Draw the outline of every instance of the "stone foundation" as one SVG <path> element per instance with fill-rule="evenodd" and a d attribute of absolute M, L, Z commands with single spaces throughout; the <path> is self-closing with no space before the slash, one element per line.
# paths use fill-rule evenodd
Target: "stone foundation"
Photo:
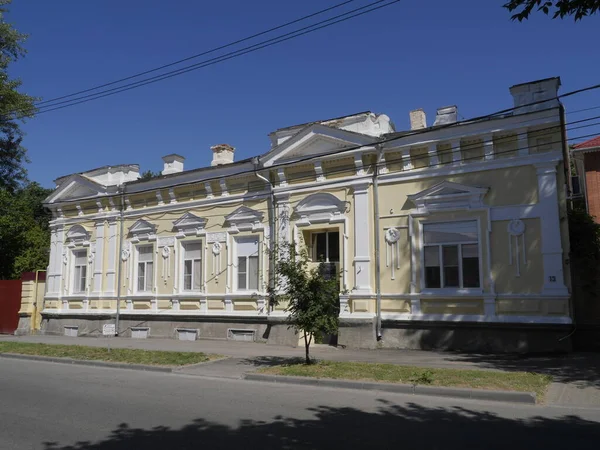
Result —
<path fill-rule="evenodd" d="M 299 337 L 288 326 L 284 318 L 267 316 L 263 317 L 217 316 L 179 316 L 134 315 L 121 314 L 119 322 L 119 336 L 126 337 L 131 337 L 133 328 L 148 328 L 148 338 L 178 338 L 177 329 L 198 330 L 198 339 L 228 339 L 228 329 L 255 331 L 254 341 L 280 345 L 297 346 Z M 64 335 L 65 327 L 78 327 L 77 336 L 101 337 L 103 325 L 115 322 L 114 315 L 56 314 L 44 314 L 41 327 L 41 334 L 52 335 Z"/>
<path fill-rule="evenodd" d="M 15 330 L 14 334 L 18 336 L 27 335 L 31 334 L 31 316 L 20 316 L 19 319 L 18 326 L 17 330 Z"/>
<path fill-rule="evenodd" d="M 432 322 L 382 321 L 382 338 L 378 343 L 375 338 L 375 319 L 360 320 L 341 319 L 338 341 L 339 345 L 355 348 L 390 348 L 428 350 L 446 350 L 479 353 L 513 353 L 568 352 L 572 351 L 572 340 L 568 336 L 572 330 L 572 325 L 540 325 L 520 324 Z"/>

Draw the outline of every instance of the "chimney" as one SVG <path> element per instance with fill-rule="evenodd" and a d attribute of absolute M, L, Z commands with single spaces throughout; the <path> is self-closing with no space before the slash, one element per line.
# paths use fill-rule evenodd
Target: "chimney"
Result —
<path fill-rule="evenodd" d="M 455 123 L 457 122 L 457 117 L 458 113 L 457 110 L 457 106 L 453 105 L 453 106 L 442 107 L 437 109 L 436 116 L 433 126 L 443 125 Z"/>
<path fill-rule="evenodd" d="M 513 97 L 514 106 L 515 108 L 513 115 L 559 107 L 560 103 L 557 97 L 561 81 L 559 77 L 556 77 L 515 85 L 510 88 L 510 92 Z"/>
<path fill-rule="evenodd" d="M 213 152 L 213 158 L 210 166 L 216 166 L 220 165 L 229 164 L 234 161 L 234 154 L 235 148 L 227 144 L 217 144 L 219 145 L 212 146 L 211 149 Z"/>
<path fill-rule="evenodd" d="M 163 157 L 162 158 L 164 162 L 164 167 L 161 173 L 163 175 L 167 175 L 182 172 L 184 168 L 184 162 L 185 158 L 183 156 L 176 154 L 171 154 Z"/>
<path fill-rule="evenodd" d="M 413 130 L 423 129 L 427 127 L 426 121 L 426 117 L 425 113 L 423 109 L 416 109 L 409 112 L 410 118 L 410 129 Z"/>

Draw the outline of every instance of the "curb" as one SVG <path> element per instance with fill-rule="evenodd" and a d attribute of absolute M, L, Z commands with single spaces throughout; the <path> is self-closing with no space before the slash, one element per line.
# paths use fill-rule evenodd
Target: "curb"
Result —
<path fill-rule="evenodd" d="M 526 392 L 500 391 L 427 386 L 371 382 L 339 380 L 319 378 L 315 378 L 247 373 L 243 378 L 247 380 L 277 383 L 353 389 L 375 391 L 379 391 L 404 394 L 432 396 L 465 399 L 518 403 L 532 405 L 536 405 L 536 397 L 535 393 Z"/>
<path fill-rule="evenodd" d="M 149 365 L 133 364 L 108 362 L 92 360 L 78 360 L 69 358 L 49 357 L 33 355 L 27 355 L 8 353 L 0 353 L 0 358 L 7 358 L 24 360 L 28 360 L 48 362 L 53 362 L 65 364 L 114 368 L 156 372 L 169 373 L 173 373 L 173 368 L 169 367 L 151 366 Z"/>

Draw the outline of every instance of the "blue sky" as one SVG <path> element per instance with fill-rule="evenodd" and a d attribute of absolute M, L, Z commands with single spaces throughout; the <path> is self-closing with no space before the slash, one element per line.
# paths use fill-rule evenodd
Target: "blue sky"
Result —
<path fill-rule="evenodd" d="M 551 20 L 541 14 L 523 23 L 512 23 L 500 0 L 427 1 L 407 0 L 372 13 L 285 43 L 161 82 L 99 100 L 40 115 L 25 124 L 25 142 L 32 163 L 28 165 L 29 178 L 51 188 L 56 177 L 105 165 L 139 163 L 142 170 L 162 170 L 161 156 L 176 152 L 186 157 L 185 169 L 207 166 L 212 156 L 210 145 L 228 143 L 236 147 L 236 160 L 263 153 L 269 149 L 268 133 L 276 128 L 368 110 L 389 114 L 398 129 L 408 129 L 408 110 L 423 107 L 431 124 L 437 107 L 456 104 L 462 117 L 469 118 L 512 106 L 508 86 L 550 76 L 561 76 L 564 92 L 600 82 L 600 60 L 598 56 L 600 37 L 600 15 L 580 22 Z M 48 99 L 100 84 L 195 54 L 341 2 L 337 0 L 284 1 L 280 0 L 224 0 L 213 2 L 139 0 L 61 1 L 32 0 L 14 3 L 6 19 L 29 36 L 27 57 L 11 67 L 12 75 L 22 78 L 24 92 Z M 600 105 L 599 90 L 565 100 L 568 111 Z M 571 115 L 569 121 L 600 114 L 600 109 Z M 356 0 L 340 12 L 365 4 L 370 0 Z M 588 128 L 572 132 L 571 137 L 593 132 Z"/>

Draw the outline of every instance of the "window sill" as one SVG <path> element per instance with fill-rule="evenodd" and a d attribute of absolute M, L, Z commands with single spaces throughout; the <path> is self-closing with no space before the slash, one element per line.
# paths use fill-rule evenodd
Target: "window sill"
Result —
<path fill-rule="evenodd" d="M 480 296 L 484 294 L 483 289 L 479 288 L 429 288 L 423 289 L 420 293 L 420 295 L 425 295 L 440 296 L 444 295 L 461 296 Z"/>

